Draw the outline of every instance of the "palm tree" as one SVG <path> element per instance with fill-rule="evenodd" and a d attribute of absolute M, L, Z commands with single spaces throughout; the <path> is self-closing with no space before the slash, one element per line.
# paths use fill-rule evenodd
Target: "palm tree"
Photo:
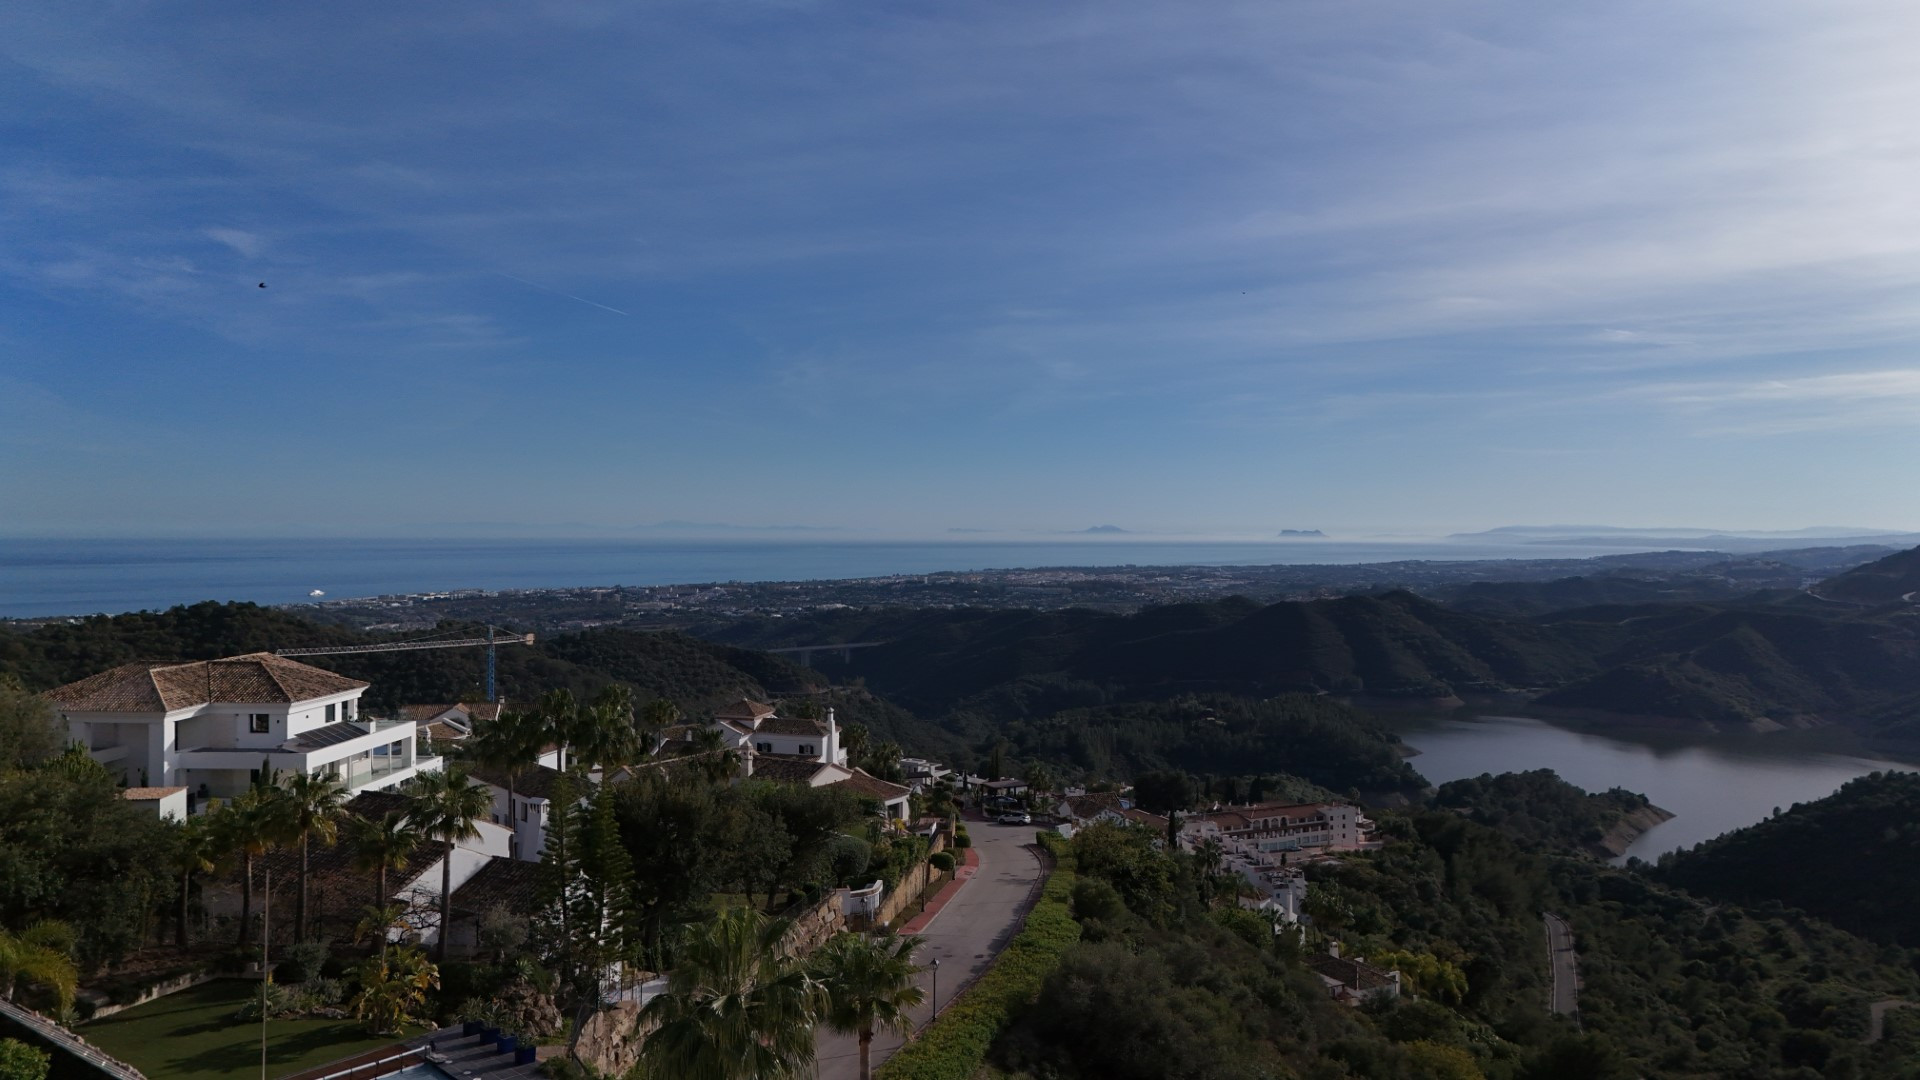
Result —
<path fill-rule="evenodd" d="M 485 788 L 473 784 L 465 771 L 453 765 L 441 771 L 428 773 L 416 780 L 412 792 L 415 802 L 409 817 L 414 826 L 430 837 L 443 842 L 441 908 L 435 958 L 444 963 L 451 929 L 451 868 L 453 851 L 457 843 L 479 835 L 477 825 L 487 814 L 492 804 L 491 796 Z"/>
<path fill-rule="evenodd" d="M 517 779 L 521 771 L 536 761 L 545 738 L 541 716 L 536 713 L 502 710 L 477 732 L 472 742 L 472 754 L 480 764 L 503 771 L 507 793 L 508 828 L 513 828 L 512 822 L 517 799 Z"/>
<path fill-rule="evenodd" d="M 559 745 L 558 767 L 564 771 L 567 767 L 571 745 L 579 736 L 581 724 L 581 710 L 571 692 L 563 688 L 550 691 L 541 698 L 535 710 L 536 722 L 542 734 L 542 742 L 550 741 Z"/>
<path fill-rule="evenodd" d="M 348 795 L 346 787 L 336 778 L 323 773 L 291 775 L 284 787 L 289 833 L 298 839 L 300 847 L 299 884 L 294 928 L 296 940 L 305 941 L 308 935 L 308 857 L 310 841 L 316 838 L 329 847 L 336 842 Z"/>
<path fill-rule="evenodd" d="M 62 1013 L 72 1006 L 78 979 L 78 970 L 71 956 L 76 934 L 68 924 L 55 920 L 41 920 L 15 935 L 0 929 L 0 996 L 12 1000 L 15 983 L 22 980 L 53 991 Z"/>
<path fill-rule="evenodd" d="M 813 957 L 813 972 L 825 989 L 828 1004 L 824 1019 L 828 1026 L 839 1032 L 857 1034 L 859 1042 L 859 1075 L 862 1080 L 871 1080 L 870 1053 L 875 1031 L 907 1032 L 911 1027 L 909 1010 L 922 1004 L 926 995 L 912 980 L 923 969 L 911 958 L 924 939 L 917 937 L 872 938 L 850 933 L 839 934 Z"/>
<path fill-rule="evenodd" d="M 253 897 L 252 869 L 256 860 L 283 842 L 286 834 L 286 804 L 278 789 L 264 786 L 254 786 L 225 805 L 217 814 L 216 830 L 222 837 L 224 848 L 240 854 L 243 883 L 243 902 L 236 943 L 244 947 L 249 936 Z"/>
<path fill-rule="evenodd" d="M 642 1046 L 635 1075 L 644 1080 L 792 1080 L 812 1074 L 814 1063 L 814 1028 L 827 1006 L 822 988 L 799 961 L 786 954 L 781 943 L 787 924 L 770 920 L 751 908 L 730 908 L 690 929 L 680 947 L 666 990 L 641 1009 L 641 1026 L 654 1028 Z"/>
<path fill-rule="evenodd" d="M 580 757 L 587 766 L 616 767 L 636 761 L 641 753 L 639 733 L 636 728 L 632 694 L 627 686 L 615 683 L 604 687 L 596 696 L 592 704 L 577 714 L 576 735 Z"/>
<path fill-rule="evenodd" d="M 377 818 L 352 817 L 348 819 L 346 826 L 348 843 L 353 849 L 353 865 L 358 870 L 375 874 L 375 890 L 373 901 L 376 906 L 383 906 L 392 899 L 388 885 L 388 873 L 405 868 L 412 853 L 424 837 L 406 813 L 389 811 Z"/>
<path fill-rule="evenodd" d="M 712 785 L 724 783 L 738 774 L 742 757 L 737 747 L 726 734 L 716 728 L 704 728 L 693 732 L 690 740 L 693 745 L 692 756 L 699 759 L 699 771 Z"/>
<path fill-rule="evenodd" d="M 377 938 L 379 945 L 379 957 L 385 959 L 394 930 L 406 927 L 409 911 L 408 906 L 401 903 L 389 903 L 381 905 L 367 905 L 362 910 L 362 916 L 355 928 L 353 941 L 357 945 Z"/>
<path fill-rule="evenodd" d="M 217 819 L 205 815 L 190 818 L 173 830 L 172 869 L 180 875 L 180 893 L 176 924 L 176 944 L 187 945 L 189 909 L 192 879 L 197 874 L 211 872 L 223 853 L 223 838 L 218 835 Z"/>
<path fill-rule="evenodd" d="M 640 715 L 639 726 L 644 737 L 642 756 L 656 751 L 661 733 L 684 722 L 684 714 L 672 701 L 664 698 L 656 698 L 648 703 Z"/>

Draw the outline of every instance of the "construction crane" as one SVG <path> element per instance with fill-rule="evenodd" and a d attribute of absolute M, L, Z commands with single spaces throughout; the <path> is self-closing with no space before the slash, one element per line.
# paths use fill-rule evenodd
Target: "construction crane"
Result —
<path fill-rule="evenodd" d="M 486 681 L 486 701 L 496 702 L 497 646 L 501 644 L 534 644 L 535 634 L 508 634 L 488 624 L 486 637 L 429 639 L 364 645 L 308 647 L 276 650 L 277 656 L 290 657 L 397 652 L 411 650 L 485 646 L 487 650 Z"/>

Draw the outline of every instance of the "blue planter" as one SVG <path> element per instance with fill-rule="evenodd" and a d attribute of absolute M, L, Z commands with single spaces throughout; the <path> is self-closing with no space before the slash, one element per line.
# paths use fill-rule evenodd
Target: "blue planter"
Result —
<path fill-rule="evenodd" d="M 517 1049 L 518 1045 L 517 1037 L 509 1035 L 502 1035 L 495 1041 L 496 1053 L 509 1053 Z"/>
<path fill-rule="evenodd" d="M 502 1036 L 502 1032 L 498 1027 L 486 1026 L 481 1031 L 481 1038 L 483 1042 L 497 1042 Z"/>
<path fill-rule="evenodd" d="M 525 1046 L 515 1050 L 514 1062 L 515 1066 L 531 1064 L 535 1062 L 537 1055 L 537 1047 Z"/>
<path fill-rule="evenodd" d="M 464 1037 L 469 1037 L 480 1034 L 484 1030 L 486 1025 L 483 1021 L 475 1020 L 470 1020 L 463 1023 L 462 1033 Z"/>

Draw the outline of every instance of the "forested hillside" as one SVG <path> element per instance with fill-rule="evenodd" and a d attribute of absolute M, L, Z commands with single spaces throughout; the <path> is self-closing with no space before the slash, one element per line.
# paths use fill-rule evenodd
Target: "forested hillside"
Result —
<path fill-rule="evenodd" d="M 995 728 L 1019 760 L 1047 760 L 1097 776 L 1123 778 L 1170 768 L 1196 774 L 1235 775 L 1287 774 L 1335 791 L 1406 792 L 1423 788 L 1425 781 L 1401 758 L 1398 740 L 1369 715 L 1327 699 L 1294 694 L 1261 701 L 1217 695 L 1071 709 L 1029 719 L 1016 719 Z"/>
<path fill-rule="evenodd" d="M 1860 720 L 1881 703 L 1920 691 L 1920 628 L 1911 621 L 1838 616 L 1777 608 L 1733 608 L 1707 611 L 1687 620 L 1651 619 L 1633 637 L 1599 657 L 1607 670 L 1543 695 L 1540 704 L 1683 719 L 1738 726 Z"/>
<path fill-rule="evenodd" d="M 1920 590 L 1920 547 L 1894 554 L 1827 579 L 1816 586 L 1813 591 L 1824 599 L 1872 605 L 1906 603 L 1908 595 Z"/>
<path fill-rule="evenodd" d="M 923 711 L 941 711 L 1021 680 L 1048 680 L 1106 688 L 1111 696 L 1148 696 L 1210 691 L 1258 695 L 1324 691 L 1439 698 L 1460 691 L 1559 685 L 1596 670 L 1579 638 L 1550 626 L 1464 614 L 1402 591 L 1388 594 L 1261 606 L 1241 599 L 1154 608 L 1128 615 L 1093 612 L 945 611 L 864 620 L 849 615 L 779 630 L 788 640 L 815 631 L 885 640 L 881 647 L 857 650 L 839 667 L 822 658 L 827 671 L 863 678 L 881 692 Z M 767 644 L 768 629 L 763 622 L 720 633 L 724 640 Z M 829 636 L 824 640 L 859 640 L 851 636 Z"/>
<path fill-rule="evenodd" d="M 627 682 L 647 697 L 664 697 L 690 707 L 737 695 L 767 697 L 818 689 L 826 683 L 820 675 L 780 658 L 675 634 L 591 629 L 527 645 L 503 645 L 498 649 L 500 694 L 508 700 L 528 700 L 550 689 L 565 687 L 584 697 L 611 681 Z M 311 622 L 282 611 L 251 605 L 208 602 L 161 612 L 92 617 L 75 623 L 47 625 L 24 634 L 0 631 L 0 671 L 11 672 L 31 689 L 47 689 L 126 662 L 188 661 L 299 646 L 374 643 L 389 638 Z M 377 709 L 402 703 L 474 700 L 483 693 L 485 653 L 481 648 L 311 657 L 304 661 L 373 683 L 367 701 Z M 481 628 L 446 626 L 443 631 L 477 635 Z"/>
<path fill-rule="evenodd" d="M 1074 837 L 1072 908 L 1081 936 L 995 1048 L 993 1062 L 1012 1076 L 1064 1080 L 1251 1080 L 1262 1077 L 1547 1080 L 1690 1080 L 1903 1077 L 1914 1075 L 1908 1037 L 1866 1045 L 1869 1001 L 1914 992 L 1914 972 L 1868 943 L 1815 921 L 1722 905 L 1714 909 L 1632 874 L 1586 860 L 1525 850 L 1498 832 L 1449 812 L 1381 815 L 1384 850 L 1312 867 L 1308 907 L 1314 919 L 1301 940 L 1222 900 L 1221 879 L 1203 854 L 1169 854 L 1150 830 L 1095 826 Z M 1343 953 L 1398 967 L 1411 995 L 1354 1009 L 1332 1004 L 1301 962 L 1338 941 Z M 1546 1011 L 1549 974 L 1540 912 L 1562 913 L 1578 939 L 1582 979 L 1579 1025 Z"/>
<path fill-rule="evenodd" d="M 1920 918 L 1914 911 L 1914 898 L 1920 895 L 1920 773 L 1888 771 L 1853 780 L 1825 799 L 1794 806 L 1766 821 L 1735 831 L 1662 860 L 1657 876 L 1701 896 L 1747 904 L 1773 900 L 1805 911 L 1870 939 L 1920 948 Z"/>
<path fill-rule="evenodd" d="M 1478 823 L 1493 827 L 1525 846 L 1552 851 L 1584 850 L 1596 855 L 1619 856 L 1634 836 L 1672 815 L 1652 806 L 1644 795 L 1618 788 L 1591 794 L 1560 779 L 1552 770 L 1541 769 L 1520 773 L 1487 774 L 1442 784 L 1434 794 L 1434 805 L 1464 813 Z"/>

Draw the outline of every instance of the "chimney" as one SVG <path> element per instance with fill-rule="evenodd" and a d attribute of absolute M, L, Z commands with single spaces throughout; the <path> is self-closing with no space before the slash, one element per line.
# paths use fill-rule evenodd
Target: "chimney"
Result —
<path fill-rule="evenodd" d="M 1328 954 L 1335 958 L 1340 958 L 1340 946 L 1339 942 L 1335 941 L 1329 944 L 1328 949 Z"/>

